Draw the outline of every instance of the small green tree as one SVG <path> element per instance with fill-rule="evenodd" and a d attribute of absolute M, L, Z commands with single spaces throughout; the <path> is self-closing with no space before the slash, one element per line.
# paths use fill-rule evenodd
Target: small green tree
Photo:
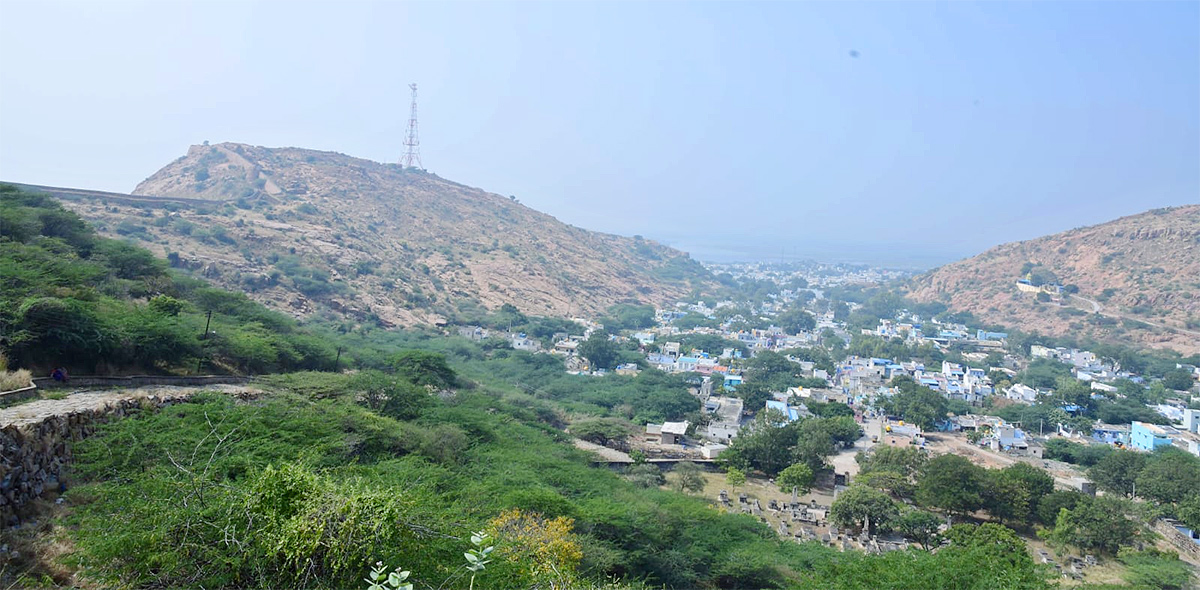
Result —
<path fill-rule="evenodd" d="M 660 486 L 665 483 L 665 479 L 659 467 L 648 463 L 634 464 L 627 470 L 626 474 L 629 480 L 636 485 L 643 488 L 652 488 Z"/>
<path fill-rule="evenodd" d="M 861 452 L 856 455 L 856 461 L 860 467 L 860 473 L 868 473 L 876 471 L 885 471 L 894 472 L 905 477 L 914 477 L 928 460 L 928 456 L 925 451 L 914 446 L 895 447 L 884 445 L 878 445 L 867 451 Z"/>
<path fill-rule="evenodd" d="M 793 448 L 793 461 L 805 463 L 814 472 L 825 467 L 827 458 L 835 453 L 835 443 L 829 423 L 822 419 L 807 419 L 800 422 L 796 429 L 796 442 Z"/>
<path fill-rule="evenodd" d="M 447 364 L 445 356 L 441 354 L 422 350 L 403 350 L 395 356 L 392 363 L 395 370 L 398 375 L 417 385 L 443 389 L 454 387 L 457 383 L 457 375 Z"/>
<path fill-rule="evenodd" d="M 917 509 L 909 509 L 901 514 L 894 522 L 893 528 L 907 538 L 920 544 L 922 548 L 928 550 L 938 545 L 940 538 L 938 530 L 943 521 L 937 516 L 929 512 Z"/>
<path fill-rule="evenodd" d="M 894 501 L 884 493 L 862 485 L 853 485 L 840 493 L 831 506 L 830 515 L 831 520 L 840 526 L 866 531 L 873 536 L 878 529 L 887 527 L 899 515 L 899 509 Z"/>
<path fill-rule="evenodd" d="M 744 471 L 733 467 L 727 468 L 726 479 L 727 483 L 735 490 L 746 483 L 746 475 Z"/>
<path fill-rule="evenodd" d="M 776 481 L 781 490 L 790 489 L 792 494 L 792 501 L 795 502 L 799 493 L 807 493 L 811 490 L 815 477 L 814 473 L 810 467 L 803 463 L 796 463 L 781 471 Z"/>
<path fill-rule="evenodd" d="M 175 317 L 187 306 L 185 302 L 166 295 L 159 295 L 150 299 L 148 303 L 150 309 L 161 315 Z"/>
<path fill-rule="evenodd" d="M 1002 522 L 1008 521 L 1025 526 L 1032 525 L 1037 518 L 1038 505 L 1042 499 L 1053 491 L 1054 484 L 1051 476 L 1043 470 L 1023 462 L 998 470 L 986 471 L 986 484 L 984 488 L 985 509 Z"/>
<path fill-rule="evenodd" d="M 676 477 L 676 485 L 681 492 L 697 492 L 703 490 L 705 483 L 704 477 L 701 474 L 699 466 L 690 461 L 684 461 L 677 464 L 674 470 Z"/>
<path fill-rule="evenodd" d="M 412 419 L 420 415 L 421 410 L 429 401 L 429 396 L 426 391 L 406 380 L 374 370 L 364 370 L 354 375 L 347 384 L 347 388 L 355 395 L 357 400 L 373 410 L 391 417 L 405 420 Z"/>

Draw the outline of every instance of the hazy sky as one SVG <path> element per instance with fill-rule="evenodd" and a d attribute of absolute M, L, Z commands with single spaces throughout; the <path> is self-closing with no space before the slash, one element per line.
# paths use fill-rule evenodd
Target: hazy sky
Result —
<path fill-rule="evenodd" d="M 813 256 L 822 259 L 948 261 L 1000 243 L 1099 222 L 1155 207 L 1200 201 L 1200 2 L 814 3 L 552 2 L 62 2 L 1 0 L 0 16 L 0 179 L 124 192 L 202 140 L 326 149 L 386 162 L 401 156 L 411 82 L 419 83 L 422 153 L 426 167 L 441 176 L 506 195 L 582 228 L 652 237 L 691 251 L 699 258 Z"/>

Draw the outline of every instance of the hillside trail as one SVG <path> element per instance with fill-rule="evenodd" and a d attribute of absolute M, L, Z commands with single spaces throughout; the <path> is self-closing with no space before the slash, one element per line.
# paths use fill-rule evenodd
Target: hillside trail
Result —
<path fill-rule="evenodd" d="M 177 386 L 157 385 L 128 388 L 81 389 L 72 392 L 63 399 L 41 399 L 6 408 L 0 409 L 0 429 L 12 426 L 20 426 L 37 423 L 51 416 L 69 415 L 75 412 L 96 410 L 123 400 L 153 397 L 183 399 L 200 392 L 216 392 L 228 394 L 260 394 L 261 390 L 245 385 L 215 384 L 200 386 Z"/>
<path fill-rule="evenodd" d="M 1103 316 L 1118 319 L 1126 319 L 1143 323 L 1155 327 L 1193 336 L 1200 337 L 1200 332 L 1159 323 L 1134 316 L 1130 316 L 1116 312 L 1110 311 L 1106 311 L 1100 302 L 1080 296 L 1076 294 L 1072 294 L 1069 296 L 1092 305 L 1092 313 L 1097 313 Z"/>

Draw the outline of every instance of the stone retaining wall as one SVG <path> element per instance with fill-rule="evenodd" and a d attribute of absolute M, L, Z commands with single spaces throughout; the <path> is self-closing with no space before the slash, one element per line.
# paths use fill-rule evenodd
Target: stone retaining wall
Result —
<path fill-rule="evenodd" d="M 1154 522 L 1153 528 L 1184 554 L 1186 560 L 1189 555 L 1190 559 L 1193 563 L 1200 561 L 1200 544 L 1187 536 L 1174 527 L 1174 522 L 1163 519 L 1159 519 Z"/>
<path fill-rule="evenodd" d="M 251 380 L 247 377 L 214 375 L 192 376 L 141 375 L 132 376 L 71 376 L 69 382 L 64 383 L 56 381 L 49 377 L 37 377 L 32 380 L 37 387 L 46 389 L 57 388 L 106 387 L 139 387 L 155 385 L 190 386 L 204 386 L 218 384 L 244 384 Z"/>
<path fill-rule="evenodd" d="M 34 397 L 36 397 L 38 388 L 36 384 L 32 384 L 31 386 L 15 390 L 0 392 L 0 405 L 6 404 Z"/>
<path fill-rule="evenodd" d="M 26 508 L 46 491 L 60 488 L 60 478 L 71 461 L 73 444 L 94 433 L 101 424 L 127 415 L 138 409 L 162 407 L 183 402 L 203 388 L 181 388 L 176 391 L 164 388 L 151 394 L 132 392 L 98 392 L 74 395 L 62 400 L 45 400 L 5 410 L 0 421 L 0 526 L 11 526 L 19 523 Z M 243 391 L 226 391 L 244 397 L 253 397 L 257 392 Z"/>

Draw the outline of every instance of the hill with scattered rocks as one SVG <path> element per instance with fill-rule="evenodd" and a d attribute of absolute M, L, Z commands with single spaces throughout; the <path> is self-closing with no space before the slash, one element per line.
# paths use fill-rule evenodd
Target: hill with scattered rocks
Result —
<path fill-rule="evenodd" d="M 226 143 L 196 146 L 139 184 L 128 199 L 63 195 L 68 206 L 90 220 L 106 235 L 135 238 L 149 249 L 225 288 L 245 291 L 255 299 L 299 317 L 318 313 L 397 326 L 430 325 L 511 303 L 525 313 L 552 316 L 592 315 L 620 302 L 665 304 L 708 284 L 712 275 L 686 254 L 650 240 L 599 233 L 568 225 L 506 197 L 459 184 L 426 172 L 323 151 Z"/>
<path fill-rule="evenodd" d="M 909 296 L 921 302 L 941 301 L 955 311 L 968 311 L 985 323 L 994 323 L 1057 336 L 1087 337 L 1174 349 L 1187 354 L 1200 351 L 1200 204 L 1155 210 L 1031 240 L 1000 245 L 974 257 L 937 268 L 911 281 Z M 1064 291 L 1060 296 L 1053 285 L 1061 285 Z M 1024 292 L 1017 281 L 1025 279 Z"/>

